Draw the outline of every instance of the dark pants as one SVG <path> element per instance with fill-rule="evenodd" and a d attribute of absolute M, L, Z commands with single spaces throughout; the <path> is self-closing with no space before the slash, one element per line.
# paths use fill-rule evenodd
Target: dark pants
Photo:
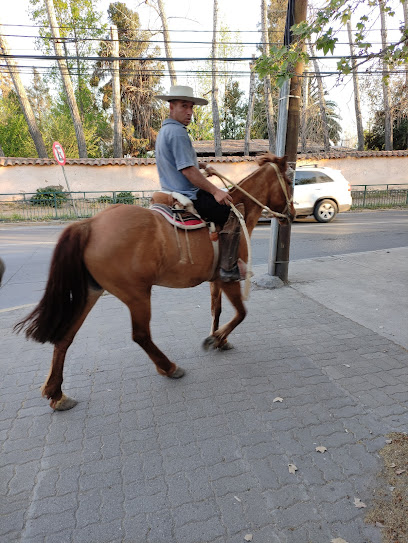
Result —
<path fill-rule="evenodd" d="M 230 207 L 227 205 L 219 204 L 211 194 L 205 191 L 200 189 L 197 194 L 197 199 L 193 201 L 194 206 L 197 211 L 201 217 L 208 221 L 211 221 L 218 225 L 223 226 L 227 220 L 230 212 Z"/>

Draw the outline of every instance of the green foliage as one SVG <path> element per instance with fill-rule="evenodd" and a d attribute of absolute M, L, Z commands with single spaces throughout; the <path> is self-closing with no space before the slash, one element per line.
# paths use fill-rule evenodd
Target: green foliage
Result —
<path fill-rule="evenodd" d="M 131 204 L 135 204 L 135 198 L 130 191 L 124 191 L 118 193 L 113 196 L 103 195 L 97 198 L 97 202 L 99 203 L 116 204 L 114 203 Z"/>
<path fill-rule="evenodd" d="M 315 42 L 317 51 L 321 51 L 325 55 L 334 54 L 339 41 L 336 34 L 352 17 L 356 17 L 356 13 L 361 13 L 355 24 L 356 30 L 353 36 L 353 40 L 358 54 L 361 58 L 357 64 L 360 66 L 377 58 L 381 58 L 391 66 L 398 65 L 408 60 L 407 30 L 402 26 L 400 36 L 383 51 L 372 51 L 372 44 L 366 37 L 370 29 L 370 21 L 377 19 L 379 8 L 379 0 L 327 0 L 322 7 L 316 10 L 311 21 L 303 21 L 291 28 L 295 40 L 290 47 L 272 47 L 270 57 L 261 56 L 256 63 L 256 69 L 262 78 L 269 73 L 278 86 L 294 75 L 294 67 L 299 62 L 308 62 L 308 57 L 304 51 L 306 42 Z M 343 74 L 348 74 L 352 71 L 351 58 L 345 57 L 340 60 L 337 66 L 338 71 Z M 390 18 L 395 15 L 392 0 L 381 0 L 382 9 Z"/>
<path fill-rule="evenodd" d="M 153 98 L 158 92 L 158 87 L 162 74 L 163 66 L 152 59 L 160 53 L 157 47 L 151 52 L 149 41 L 152 33 L 142 30 L 138 14 L 130 9 L 123 2 L 114 2 L 109 5 L 108 14 L 110 21 L 117 26 L 119 41 L 119 54 L 124 60 L 120 62 L 119 72 L 121 87 L 121 101 L 124 142 L 124 154 L 135 156 L 142 155 L 154 148 L 155 139 L 163 117 L 163 104 Z M 102 104 L 105 111 L 111 107 L 112 99 L 112 81 L 109 62 L 100 61 L 96 63 L 91 82 L 94 87 L 98 87 L 102 97 Z M 112 50 L 110 36 L 106 36 L 106 41 L 100 41 L 98 54 L 101 58 L 111 56 Z M 142 57 L 144 60 L 129 60 L 133 57 Z"/>
<path fill-rule="evenodd" d="M 211 108 L 210 106 L 197 106 L 194 108 L 193 119 L 188 128 L 188 132 L 191 137 L 194 141 L 209 140 L 213 140 L 213 124 Z"/>
<path fill-rule="evenodd" d="M 17 97 L 13 90 L 8 93 L 4 93 L 0 99 L 0 143 L 5 156 L 16 157 L 37 157 L 36 148 L 29 132 L 27 123 Z"/>
<path fill-rule="evenodd" d="M 135 199 L 131 192 L 124 191 L 119 193 L 116 196 L 116 203 L 130 204 L 134 204 L 134 201 Z"/>
<path fill-rule="evenodd" d="M 35 206 L 50 207 L 61 207 L 67 200 L 67 194 L 63 192 L 62 187 L 60 186 L 50 186 L 37 189 L 36 194 L 31 197 L 30 200 L 31 204 Z"/>
<path fill-rule="evenodd" d="M 247 106 L 241 105 L 241 100 L 244 92 L 240 90 L 238 82 L 230 80 L 226 86 L 222 111 L 223 112 L 221 120 L 221 135 L 223 139 L 242 139 L 245 135 L 245 127 L 247 111 Z"/>

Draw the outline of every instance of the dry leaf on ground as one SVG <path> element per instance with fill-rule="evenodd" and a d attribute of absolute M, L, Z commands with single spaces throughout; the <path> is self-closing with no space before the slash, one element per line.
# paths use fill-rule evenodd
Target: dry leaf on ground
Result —
<path fill-rule="evenodd" d="M 299 469 L 295 466 L 297 465 L 292 464 L 288 464 L 289 473 L 294 474 L 295 474 L 295 472 Z"/>
<path fill-rule="evenodd" d="M 273 403 L 280 402 L 280 403 L 283 402 L 283 398 L 279 397 L 277 397 L 273 399 Z"/>
<path fill-rule="evenodd" d="M 354 498 L 354 503 L 355 507 L 360 508 L 366 508 L 366 504 L 363 502 L 358 498 Z"/>
<path fill-rule="evenodd" d="M 331 540 L 331 543 L 348 543 L 348 542 L 341 538 L 336 538 Z"/>
<path fill-rule="evenodd" d="M 251 542 L 253 539 L 253 535 L 251 534 L 247 534 L 246 536 L 245 534 L 244 540 L 248 542 Z"/>
<path fill-rule="evenodd" d="M 327 448 L 323 446 L 319 446 L 314 449 L 318 452 L 323 453 L 327 451 Z"/>

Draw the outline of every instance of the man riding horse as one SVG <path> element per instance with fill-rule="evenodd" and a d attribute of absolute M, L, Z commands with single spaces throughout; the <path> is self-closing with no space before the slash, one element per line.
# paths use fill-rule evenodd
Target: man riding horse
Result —
<path fill-rule="evenodd" d="M 194 105 L 205 105 L 209 102 L 202 98 L 194 97 L 192 87 L 175 85 L 171 87 L 168 95 L 161 95 L 155 97 L 169 102 L 170 109 L 169 118 L 164 121 L 158 135 L 156 143 L 156 162 L 160 180 L 161 188 L 166 191 L 180 193 L 188 197 L 201 217 L 218 225 L 222 228 L 219 236 L 220 244 L 220 279 L 225 282 L 236 281 L 240 279 L 240 272 L 237 264 L 240 233 L 240 227 L 238 217 L 228 208 L 232 198 L 229 193 L 218 188 L 199 171 L 206 168 L 206 164 L 198 163 L 197 157 L 186 128 L 191 123 Z"/>

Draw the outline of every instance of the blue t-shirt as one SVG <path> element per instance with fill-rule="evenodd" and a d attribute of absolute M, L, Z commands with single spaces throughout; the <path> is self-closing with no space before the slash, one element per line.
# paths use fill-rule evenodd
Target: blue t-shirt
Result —
<path fill-rule="evenodd" d="M 194 166 L 198 168 L 198 164 L 197 155 L 193 147 L 185 126 L 181 123 L 175 120 L 169 118 L 164 121 L 158 135 L 155 146 L 156 162 L 161 186 L 162 190 L 178 192 L 193 200 L 197 198 L 198 187 L 196 187 L 182 174 L 181 170 L 188 167 Z"/>

